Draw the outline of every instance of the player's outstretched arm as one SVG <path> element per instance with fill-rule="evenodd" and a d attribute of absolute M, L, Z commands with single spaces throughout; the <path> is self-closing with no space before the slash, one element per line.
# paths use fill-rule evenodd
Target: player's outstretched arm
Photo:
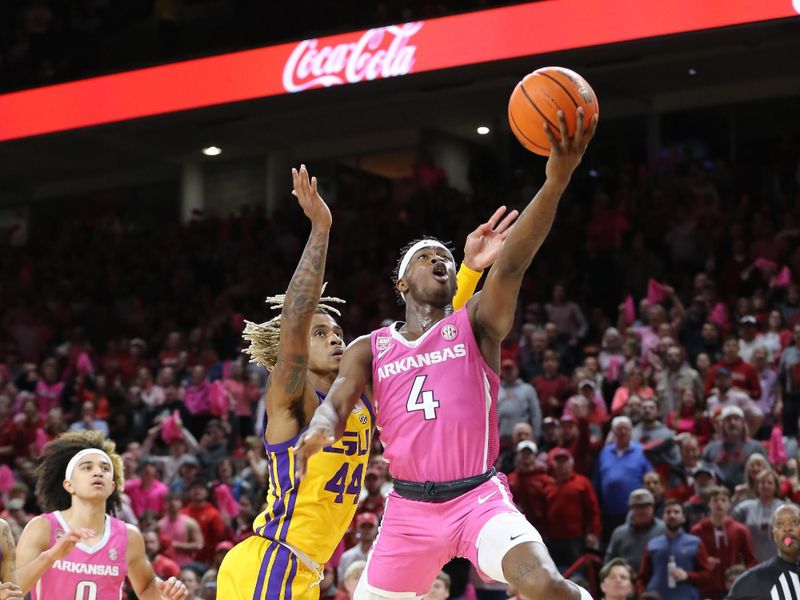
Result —
<path fill-rule="evenodd" d="M 492 266 L 515 220 L 520 213 L 516 210 L 512 210 L 500 221 L 506 210 L 506 206 L 500 206 L 486 222 L 481 224 L 467 236 L 464 249 L 464 258 L 459 268 L 457 276 L 457 292 L 453 299 L 453 310 L 460 310 L 474 293 L 483 271 Z"/>
<path fill-rule="evenodd" d="M 343 354 L 338 375 L 331 387 L 324 402 L 318 407 L 306 431 L 299 439 L 295 448 L 295 469 L 298 477 L 304 476 L 308 458 L 319 451 L 324 447 L 333 443 L 341 437 L 348 417 L 371 379 L 372 353 L 370 336 L 366 335 L 358 338 L 349 345 Z"/>
<path fill-rule="evenodd" d="M 498 257 L 486 280 L 480 295 L 469 303 L 470 316 L 480 341 L 501 342 L 510 331 L 513 324 L 514 314 L 523 275 L 550 231 L 560 199 L 596 130 L 597 120 L 596 115 L 585 133 L 583 122 L 583 109 L 578 107 L 576 133 L 572 138 L 568 137 L 566 124 L 563 113 L 559 111 L 558 117 L 561 141 L 557 141 L 545 124 L 544 128 L 551 142 L 551 152 L 546 168 L 546 181 L 537 194 L 523 211 L 505 241 Z"/>
<path fill-rule="evenodd" d="M 67 556 L 74 546 L 83 539 L 91 538 L 95 534 L 89 529 L 83 529 L 71 530 L 59 538 L 52 548 L 48 548 L 50 541 L 50 525 L 44 517 L 36 517 L 28 523 L 23 531 L 17 546 L 17 564 L 16 575 L 23 594 L 27 594 L 36 584 L 47 570 L 51 568 L 56 561 Z"/>
<path fill-rule="evenodd" d="M 137 597 L 141 600 L 185 600 L 188 594 L 186 587 L 180 581 L 173 577 L 165 581 L 160 580 L 155 574 L 146 556 L 143 537 L 135 526 L 127 525 L 128 545 L 126 554 L 128 577 L 133 587 Z"/>
<path fill-rule="evenodd" d="M 323 281 L 332 218 L 330 211 L 318 192 L 316 177 L 310 178 L 304 164 L 298 170 L 292 168 L 293 192 L 305 214 L 311 222 L 311 232 L 299 262 L 289 284 L 281 313 L 279 348 L 277 361 L 271 373 L 271 381 L 266 393 L 266 408 L 269 421 L 282 417 L 292 403 L 302 396 L 307 378 L 309 343 L 309 330 L 312 318 L 319 302 Z"/>

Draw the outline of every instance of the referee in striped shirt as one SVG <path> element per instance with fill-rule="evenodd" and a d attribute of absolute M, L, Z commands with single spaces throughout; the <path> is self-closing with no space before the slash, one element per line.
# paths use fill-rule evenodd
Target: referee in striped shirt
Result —
<path fill-rule="evenodd" d="M 727 600 L 800 600 L 800 518 L 800 507 L 790 502 L 780 506 L 773 515 L 771 525 L 778 556 L 759 564 L 739 576 L 730 590 Z"/>

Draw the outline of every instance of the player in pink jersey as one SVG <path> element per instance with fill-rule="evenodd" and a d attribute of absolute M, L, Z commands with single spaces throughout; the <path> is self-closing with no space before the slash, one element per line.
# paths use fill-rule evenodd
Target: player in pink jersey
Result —
<path fill-rule="evenodd" d="M 539 600 L 591 599 L 587 591 L 561 577 L 536 530 L 513 505 L 506 480 L 491 468 L 498 454 L 496 403 L 499 379 L 500 345 L 511 329 L 523 275 L 550 230 L 559 201 L 596 129 L 596 117 L 584 133 L 582 109 L 578 108 L 575 138 L 569 138 L 563 113 L 559 113 L 560 142 L 546 127 L 552 146 L 544 185 L 517 220 L 488 276 L 482 291 L 467 302 L 466 310 L 452 311 L 451 301 L 456 287 L 454 260 L 449 250 L 437 240 L 419 240 L 404 252 L 396 276 L 396 289 L 406 303 L 406 323 L 396 323 L 353 341 L 344 354 L 337 378 L 297 445 L 297 468 L 302 475 L 307 458 L 342 435 L 343 424 L 365 387 L 371 387 L 385 453 L 396 484 L 386 503 L 382 524 L 353 600 L 417 598 L 425 594 L 443 564 L 456 555 L 469 558 L 485 578 L 509 583 L 525 598 Z"/>
<path fill-rule="evenodd" d="M 166 581 L 158 579 L 146 557 L 143 538 L 139 530 L 111 516 L 121 505 L 119 490 L 123 488 L 122 463 L 113 442 L 105 440 L 100 432 L 88 430 L 64 433 L 43 448 L 44 460 L 37 469 L 37 495 L 48 512 L 32 520 L 24 529 L 18 545 L 18 566 L 17 573 L 23 593 L 31 593 L 32 600 L 122 600 L 126 575 L 130 581 L 138 598 L 150 600 L 184 600 L 187 594 L 185 586 L 174 577 Z"/>

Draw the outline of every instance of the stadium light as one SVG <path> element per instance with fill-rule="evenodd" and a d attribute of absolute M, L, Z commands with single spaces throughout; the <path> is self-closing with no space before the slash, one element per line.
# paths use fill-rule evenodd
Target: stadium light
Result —
<path fill-rule="evenodd" d="M 483 126 L 478 126 L 476 132 L 480 135 L 486 135 L 490 133 L 490 131 L 489 127 Z"/>
<path fill-rule="evenodd" d="M 221 148 L 214 146 L 209 146 L 202 149 L 202 153 L 207 156 L 219 156 L 222 152 Z"/>

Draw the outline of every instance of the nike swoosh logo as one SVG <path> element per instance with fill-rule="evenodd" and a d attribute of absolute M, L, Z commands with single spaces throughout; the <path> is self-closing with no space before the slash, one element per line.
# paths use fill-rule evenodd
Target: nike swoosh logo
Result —
<path fill-rule="evenodd" d="M 383 350 L 378 353 L 378 359 L 382 358 L 390 349 L 391 351 L 391 347 L 390 347 Z"/>
<path fill-rule="evenodd" d="M 478 503 L 481 504 L 485 503 L 488 500 L 494 495 L 498 492 L 495 490 L 486 496 L 478 498 Z"/>
<path fill-rule="evenodd" d="M 510 539 L 512 541 L 526 534 L 522 533 L 524 534 L 520 534 L 513 536 L 511 536 Z"/>

